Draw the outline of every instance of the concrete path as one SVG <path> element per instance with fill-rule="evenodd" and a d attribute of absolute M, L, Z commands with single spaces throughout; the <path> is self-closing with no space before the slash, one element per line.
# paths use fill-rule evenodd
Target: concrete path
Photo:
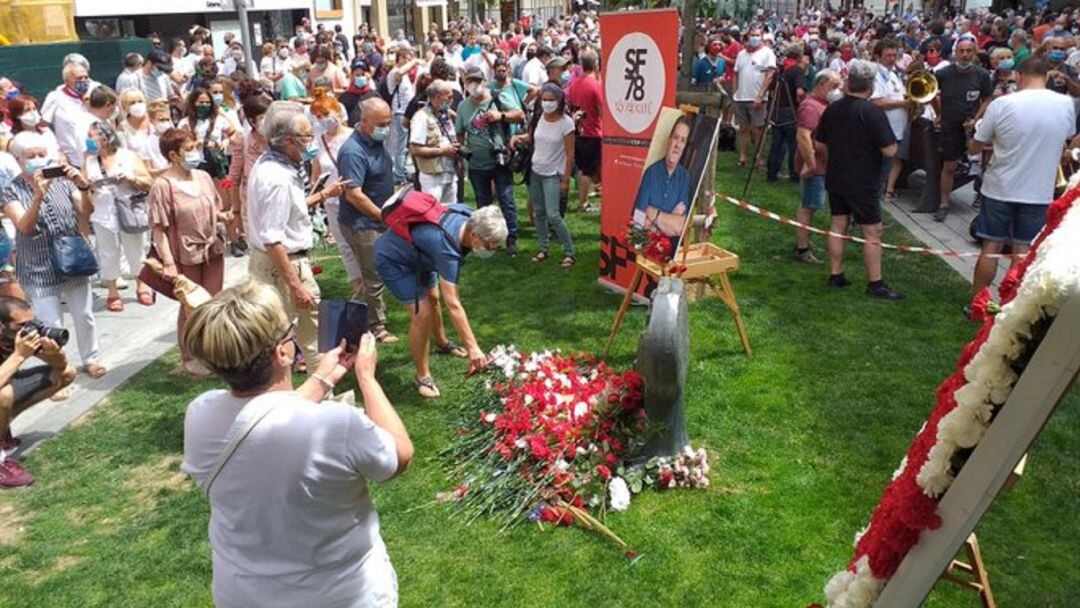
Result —
<path fill-rule="evenodd" d="M 129 288 L 121 292 L 125 305 L 124 312 L 116 313 L 105 311 L 105 289 L 95 288 L 94 310 L 100 345 L 101 361 L 108 369 L 108 373 L 96 380 L 81 373 L 77 378 L 70 398 L 61 402 L 47 401 L 30 409 L 15 419 L 12 425 L 12 432 L 22 439 L 21 454 L 25 454 L 88 411 L 126 380 L 177 345 L 176 334 L 176 320 L 179 303 L 160 296 L 153 307 L 142 307 L 135 299 L 134 281 L 129 280 Z M 235 258 L 228 256 L 226 260 L 225 286 L 239 282 L 247 276 L 247 257 Z M 76 366 L 80 365 L 73 335 L 65 349 L 68 359 Z"/>

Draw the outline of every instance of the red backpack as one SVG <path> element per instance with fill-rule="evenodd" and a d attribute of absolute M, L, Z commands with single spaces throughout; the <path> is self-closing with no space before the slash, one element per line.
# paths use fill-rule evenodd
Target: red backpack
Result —
<path fill-rule="evenodd" d="M 383 207 L 381 213 L 383 221 L 389 229 L 404 239 L 407 243 L 412 244 L 411 230 L 413 226 L 424 223 L 433 224 L 441 227 L 441 220 L 448 209 L 440 203 L 438 199 L 431 195 L 420 191 L 408 190 L 395 201 Z"/>

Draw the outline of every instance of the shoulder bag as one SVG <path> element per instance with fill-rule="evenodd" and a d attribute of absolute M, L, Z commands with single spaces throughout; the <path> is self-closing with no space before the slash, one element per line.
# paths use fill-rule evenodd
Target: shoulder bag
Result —
<path fill-rule="evenodd" d="M 75 234 L 64 234 L 57 231 L 62 229 L 53 209 L 54 201 L 43 200 L 41 204 L 46 210 L 46 223 L 49 240 L 50 258 L 54 272 L 58 277 L 65 278 L 88 277 L 99 273 L 99 266 L 91 246 L 87 238 L 76 229 Z M 46 198 L 51 193 L 46 192 Z"/>
<path fill-rule="evenodd" d="M 138 275 L 138 280 L 148 286 L 153 290 L 168 298 L 176 300 L 173 283 L 162 275 L 153 271 L 144 264 Z M 175 200 L 172 182 L 166 177 L 162 177 L 169 186 L 170 206 L 170 220 L 167 237 L 170 242 L 177 241 L 175 210 L 174 209 Z M 155 244 L 151 241 L 151 247 L 146 257 L 161 262 L 162 259 Z"/>
<path fill-rule="evenodd" d="M 217 116 L 215 107 L 215 114 L 211 116 L 209 124 L 205 135 L 203 139 L 203 161 L 199 168 L 205 171 L 217 180 L 224 179 L 228 174 L 229 164 L 229 160 L 222 150 L 209 148 L 208 144 L 213 131 Z M 192 125 L 192 132 L 196 128 Z"/>
<path fill-rule="evenodd" d="M 125 233 L 138 234 L 150 230 L 149 213 L 146 192 L 139 191 L 128 197 L 122 197 L 114 194 L 114 205 L 120 229 Z M 99 162 L 100 171 L 104 177 L 108 177 L 106 170 Z"/>

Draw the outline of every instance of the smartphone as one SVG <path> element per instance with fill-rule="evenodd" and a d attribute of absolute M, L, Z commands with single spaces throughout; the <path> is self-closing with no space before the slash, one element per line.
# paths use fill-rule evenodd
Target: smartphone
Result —
<path fill-rule="evenodd" d="M 366 302 L 355 300 L 349 300 L 345 305 L 342 315 L 342 320 L 338 327 L 339 335 L 336 341 L 338 345 L 344 339 L 346 352 L 353 353 L 357 352 L 360 341 L 363 335 L 369 331 L 369 310 Z"/>
<path fill-rule="evenodd" d="M 47 179 L 51 179 L 65 177 L 66 175 L 65 167 L 59 165 L 57 166 L 47 167 L 42 170 L 42 174 L 43 178 Z"/>
<path fill-rule="evenodd" d="M 313 185 L 310 194 L 314 194 L 318 192 L 324 188 L 326 184 L 329 179 L 330 175 L 329 173 L 322 173 Z"/>

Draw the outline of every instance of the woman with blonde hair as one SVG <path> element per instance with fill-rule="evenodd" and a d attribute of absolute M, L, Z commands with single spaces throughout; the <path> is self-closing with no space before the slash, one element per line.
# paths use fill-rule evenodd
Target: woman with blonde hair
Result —
<path fill-rule="evenodd" d="M 150 110 L 143 92 L 138 89 L 126 89 L 120 96 L 119 101 L 121 118 L 118 133 L 124 148 L 133 152 L 141 158 L 146 165 L 152 161 L 151 149 L 157 142 L 155 137 L 158 133 L 154 121 L 150 115 Z"/>
<path fill-rule="evenodd" d="M 265 284 L 250 282 L 225 290 L 195 310 L 182 336 L 184 346 L 229 386 L 202 394 L 189 404 L 185 418 L 183 471 L 193 477 L 210 504 L 209 538 L 212 549 L 214 605 L 224 608 L 255 606 L 397 606 L 397 579 L 380 532 L 379 518 L 370 497 L 368 482 L 386 482 L 404 473 L 414 456 L 408 432 L 376 379 L 376 340 L 369 334 L 362 336 L 353 362 L 340 345 L 326 353 L 306 382 L 294 389 L 292 370 L 300 351 L 295 340 L 296 324 L 288 318 L 277 291 Z M 354 370 L 363 408 L 328 399 L 350 367 Z"/>

